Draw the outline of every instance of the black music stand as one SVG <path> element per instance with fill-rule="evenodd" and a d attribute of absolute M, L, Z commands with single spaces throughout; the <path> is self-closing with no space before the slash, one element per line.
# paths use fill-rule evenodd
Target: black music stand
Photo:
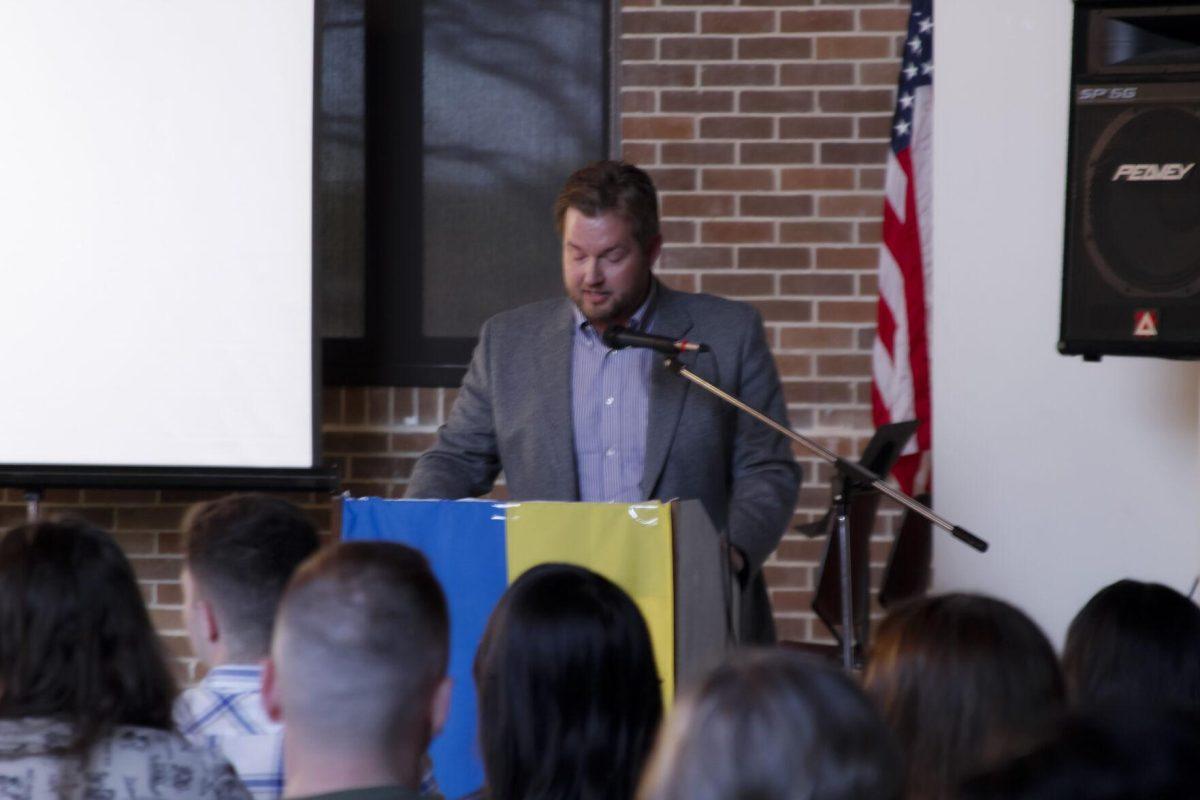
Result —
<path fill-rule="evenodd" d="M 927 592 L 931 579 L 932 545 L 932 530 L 929 521 L 910 511 L 906 511 L 891 549 L 878 594 L 879 603 L 885 609 L 911 598 L 923 595 Z M 931 495 L 923 494 L 915 498 L 926 506 L 931 505 Z"/>
<path fill-rule="evenodd" d="M 829 511 L 821 520 L 796 528 L 809 537 L 827 536 L 816 581 L 816 589 L 812 608 L 837 641 L 835 652 L 841 652 L 847 668 L 861 666 L 869 637 L 870 601 L 869 546 L 880 498 L 880 493 L 871 486 L 838 474 L 834 478 L 834 497 Z M 917 427 L 915 420 L 881 426 L 867 445 L 859 462 L 862 467 L 877 475 L 888 475 Z M 844 514 L 846 542 L 842 541 L 839 520 Z M 850 629 L 848 642 L 845 632 Z"/>

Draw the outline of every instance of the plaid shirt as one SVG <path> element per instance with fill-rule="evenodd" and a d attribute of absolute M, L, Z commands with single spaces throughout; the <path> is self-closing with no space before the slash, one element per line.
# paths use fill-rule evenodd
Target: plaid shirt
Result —
<path fill-rule="evenodd" d="M 261 692 L 262 667 L 255 665 L 224 665 L 212 668 L 198 685 L 183 692 L 176 706 L 176 722 L 181 732 L 190 739 L 225 757 L 234 767 L 245 786 L 256 800 L 278 800 L 282 794 L 284 780 L 283 757 L 283 726 L 270 720 L 264 709 Z M 431 762 L 427 755 L 423 757 L 420 793 L 423 797 L 440 797 Z"/>
<path fill-rule="evenodd" d="M 232 763 L 242 781 L 256 800 L 275 800 L 281 796 L 283 787 L 283 726 L 270 720 L 263 707 L 261 692 L 262 667 L 255 665 L 224 665 L 213 668 L 198 685 L 183 692 L 179 699 L 176 710 L 177 725 L 185 736 L 221 754 Z"/>

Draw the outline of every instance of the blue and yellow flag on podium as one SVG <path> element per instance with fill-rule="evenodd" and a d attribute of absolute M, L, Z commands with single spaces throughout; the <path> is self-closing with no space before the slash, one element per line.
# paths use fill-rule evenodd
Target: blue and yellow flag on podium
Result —
<path fill-rule="evenodd" d="M 628 505 L 590 503 L 388 500 L 369 498 L 343 501 L 342 536 L 344 540 L 386 540 L 408 544 L 424 553 L 442 584 L 449 604 L 451 628 L 449 673 L 453 681 L 451 711 L 447 726 L 430 748 L 440 789 L 449 798 L 459 797 L 483 786 L 483 774 L 476 738 L 476 704 L 471 665 L 489 615 L 508 585 L 533 565 L 558 561 L 586 567 L 619 584 L 637 603 L 649 627 L 666 703 L 674 694 L 674 638 L 671 507 L 656 502 Z"/>

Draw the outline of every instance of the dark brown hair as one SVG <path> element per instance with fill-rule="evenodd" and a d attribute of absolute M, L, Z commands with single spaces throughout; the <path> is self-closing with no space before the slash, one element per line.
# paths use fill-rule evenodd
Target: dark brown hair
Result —
<path fill-rule="evenodd" d="M 1064 706 L 1063 683 L 1053 648 L 1039 628 L 1023 612 L 1000 600 L 971 594 L 948 594 L 914 601 L 890 614 L 881 624 L 865 677 L 865 688 L 877 703 L 907 755 L 907 798 L 945 798 L 951 796 L 962 778 L 1034 740 L 1041 729 L 1057 720 Z"/>
<path fill-rule="evenodd" d="M 54 717 L 73 724 L 76 738 L 63 749 L 82 753 L 118 724 L 170 730 L 176 686 L 127 559 L 109 534 L 81 520 L 65 518 L 18 526 L 0 540 L 0 704 L 0 718 Z"/>
<path fill-rule="evenodd" d="M 969 779 L 959 792 L 958 800 L 1187 800 L 1195 799 L 1200 781 L 1200 721 L 1194 714 L 1152 707 L 1072 716 L 1048 733 L 1044 741 L 1031 750 Z"/>
<path fill-rule="evenodd" d="M 557 198 L 554 207 L 556 225 L 560 238 L 563 234 L 565 217 L 568 209 L 573 208 L 585 216 L 592 217 L 608 212 L 616 212 L 626 217 L 632 225 L 632 234 L 645 254 L 661 234 L 656 190 L 650 176 L 638 167 L 619 161 L 605 160 L 591 163 L 573 173 L 567 180 Z"/>
<path fill-rule="evenodd" d="M 185 562 L 193 578 L 203 590 L 204 598 L 215 606 L 234 659 L 241 662 L 254 661 L 265 656 L 269 648 L 274 617 L 286 583 L 299 564 L 319 548 L 319 540 L 314 524 L 301 510 L 284 500 L 257 494 L 241 494 L 193 505 L 184 519 Z"/>
<path fill-rule="evenodd" d="M 1083 709 L 1107 706 L 1174 706 L 1200 714 L 1200 607 L 1179 592 L 1160 584 L 1123 580 L 1103 588 L 1083 608 L 1070 625 L 1063 654 L 1063 668 L 1071 704 Z"/>
<path fill-rule="evenodd" d="M 475 661 L 480 743 L 486 776 L 487 796 L 493 800 L 630 800 L 662 714 L 662 693 L 646 623 L 631 598 L 611 581 L 582 567 L 547 563 L 527 571 L 510 586 L 490 618 Z"/>
<path fill-rule="evenodd" d="M 638 800 L 887 800 L 898 796 L 903 778 L 899 753 L 889 730 L 872 704 L 846 675 L 831 667 L 782 650 L 745 651 L 710 673 L 678 702 L 664 728 L 638 794 Z"/>

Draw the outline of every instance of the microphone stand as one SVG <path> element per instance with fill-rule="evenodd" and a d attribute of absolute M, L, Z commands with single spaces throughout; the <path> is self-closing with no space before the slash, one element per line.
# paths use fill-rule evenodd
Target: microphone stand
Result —
<path fill-rule="evenodd" d="M 979 552 L 985 552 L 989 546 L 987 542 L 969 531 L 948 521 L 923 504 L 889 485 L 879 476 L 857 463 L 844 459 L 808 437 L 795 432 L 696 374 L 681 363 L 673 355 L 665 359 L 664 366 L 723 401 L 748 414 L 834 467 L 841 476 L 835 501 L 841 581 L 842 641 L 843 666 L 849 671 L 853 666 L 853 612 L 851 598 L 850 552 L 848 534 L 848 511 L 851 488 L 858 485 L 871 487 L 928 521 Z"/>

